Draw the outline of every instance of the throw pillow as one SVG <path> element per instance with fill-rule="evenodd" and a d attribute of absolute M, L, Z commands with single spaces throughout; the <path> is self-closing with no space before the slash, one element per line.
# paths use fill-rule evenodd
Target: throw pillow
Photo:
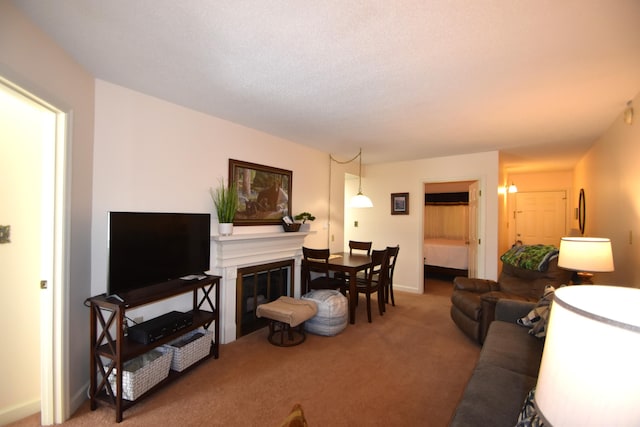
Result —
<path fill-rule="evenodd" d="M 517 320 L 517 323 L 526 327 L 530 327 L 529 334 L 536 336 L 538 338 L 543 338 L 546 334 L 546 330 L 551 304 L 555 290 L 554 286 L 548 285 L 545 288 L 543 295 L 534 308 L 525 316 Z"/>
<path fill-rule="evenodd" d="M 516 427 L 544 427 L 544 422 L 540 418 L 538 414 L 534 403 L 535 391 L 535 386 L 527 395 L 524 402 L 520 413 L 517 422 Z"/>
<path fill-rule="evenodd" d="M 280 425 L 280 427 L 307 427 L 308 425 L 304 416 L 302 408 L 300 404 L 295 404 L 288 416 L 286 418 Z"/>

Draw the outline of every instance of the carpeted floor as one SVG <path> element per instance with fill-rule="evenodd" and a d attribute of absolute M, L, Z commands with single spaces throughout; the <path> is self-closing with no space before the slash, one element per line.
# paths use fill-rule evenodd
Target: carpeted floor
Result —
<path fill-rule="evenodd" d="M 266 341 L 267 330 L 263 329 L 221 347 L 219 359 L 209 361 L 124 413 L 123 425 L 134 426 L 168 425 L 193 426 L 278 426 L 296 403 L 300 403 L 310 426 L 446 426 L 451 416 L 475 365 L 480 349 L 457 329 L 449 317 L 451 282 L 430 279 L 425 282 L 425 293 L 421 295 L 396 292 L 396 307 L 389 306 L 383 317 L 374 312 L 373 323 L 367 323 L 364 300 L 358 305 L 357 322 L 335 337 L 308 336 L 306 342 L 299 346 L 288 348 L 275 347 Z M 64 425 L 69 426 L 113 425 L 115 421 L 114 409 L 103 405 L 91 412 L 87 401 Z M 26 427 L 39 425 L 39 413 L 13 424 Z"/>

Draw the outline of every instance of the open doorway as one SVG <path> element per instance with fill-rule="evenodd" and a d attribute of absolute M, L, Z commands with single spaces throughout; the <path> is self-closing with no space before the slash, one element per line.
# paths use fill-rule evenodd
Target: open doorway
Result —
<path fill-rule="evenodd" d="M 478 184 L 476 180 L 463 181 L 424 183 L 424 232 L 423 257 L 425 278 L 429 277 L 450 280 L 456 276 L 462 276 L 475 275 L 477 268 L 477 204 Z"/>
<path fill-rule="evenodd" d="M 65 146 L 66 115 L 0 77 L 0 155 L 3 178 L 0 188 L 3 200 L 0 210 L 0 223 L 3 227 L 0 262 L 0 282 L 6 285 L 0 291 L 0 317 L 5 325 L 20 325 L 6 330 L 5 340 L 21 351 L 4 352 L 2 358 L 2 377 L 6 384 L 14 384 L 0 396 L 0 424 L 8 423 L 37 412 L 41 413 L 41 425 L 47 425 L 62 421 L 63 382 L 62 377 L 63 341 L 54 337 L 62 338 L 62 319 L 64 247 L 63 241 Z"/>

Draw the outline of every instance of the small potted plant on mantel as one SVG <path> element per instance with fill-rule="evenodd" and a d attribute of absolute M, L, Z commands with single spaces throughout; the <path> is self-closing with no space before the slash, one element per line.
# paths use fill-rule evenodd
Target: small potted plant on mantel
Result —
<path fill-rule="evenodd" d="M 236 187 L 233 183 L 227 187 L 224 184 L 224 180 L 220 179 L 219 186 L 215 189 L 211 188 L 210 191 L 211 195 L 216 211 L 219 223 L 218 228 L 219 234 L 222 236 L 232 235 L 233 231 L 233 222 L 238 206 L 238 195 Z"/>
<path fill-rule="evenodd" d="M 311 214 L 307 212 L 303 212 L 298 214 L 293 218 L 297 221 L 302 221 L 300 229 L 300 231 L 309 231 L 310 229 L 310 224 L 306 224 L 306 221 L 313 221 L 317 218 Z"/>

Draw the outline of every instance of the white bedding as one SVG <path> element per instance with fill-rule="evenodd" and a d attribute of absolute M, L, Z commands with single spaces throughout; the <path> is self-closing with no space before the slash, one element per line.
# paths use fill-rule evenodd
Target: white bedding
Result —
<path fill-rule="evenodd" d="M 424 265 L 436 266 L 455 269 L 468 270 L 468 244 L 463 240 L 435 239 L 424 239 Z"/>

